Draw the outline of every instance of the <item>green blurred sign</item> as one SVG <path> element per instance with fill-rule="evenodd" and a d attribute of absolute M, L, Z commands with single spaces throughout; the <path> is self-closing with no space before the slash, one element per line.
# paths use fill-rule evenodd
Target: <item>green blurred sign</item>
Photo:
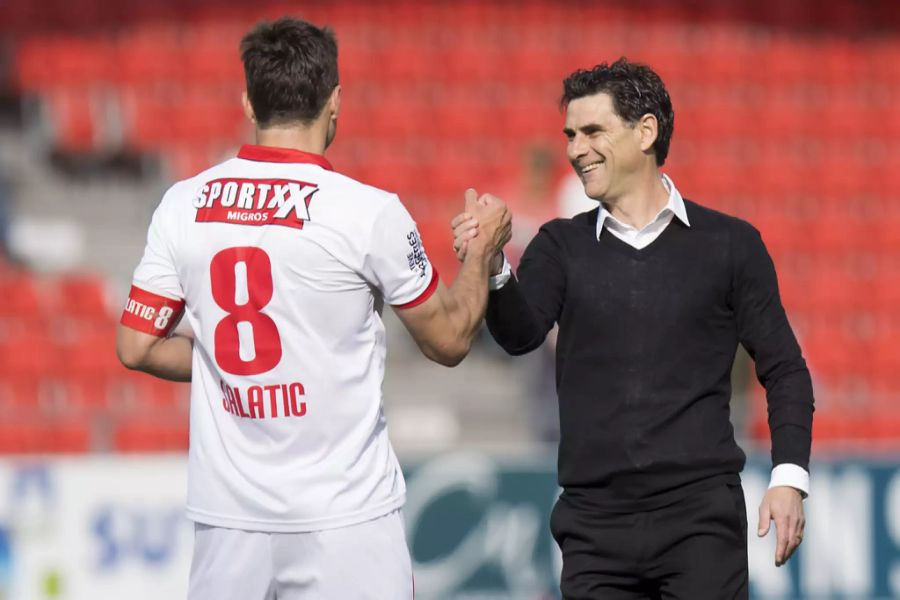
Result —
<path fill-rule="evenodd" d="M 410 545 L 414 559 L 417 599 L 423 600 L 545 600 L 558 597 L 558 551 L 548 529 L 549 514 L 558 495 L 554 466 L 544 461 L 519 462 L 499 461 L 486 455 L 465 453 L 448 455 L 408 469 L 408 501 L 405 509 Z"/>
<path fill-rule="evenodd" d="M 418 600 L 547 600 L 559 598 L 558 580 L 561 564 L 559 552 L 549 533 L 549 514 L 558 495 L 554 464 L 546 457 L 530 460 L 508 460 L 484 454 L 447 454 L 407 468 L 408 498 L 406 513 L 409 541 L 413 556 Z M 900 460 L 819 462 L 813 465 L 810 497 L 805 503 L 807 527 L 803 546 L 784 568 L 774 567 L 775 536 L 773 529 L 765 540 L 755 536 L 758 508 L 769 482 L 769 463 L 758 459 L 750 462 L 742 475 L 749 520 L 749 559 L 751 599 L 879 600 L 900 597 Z"/>

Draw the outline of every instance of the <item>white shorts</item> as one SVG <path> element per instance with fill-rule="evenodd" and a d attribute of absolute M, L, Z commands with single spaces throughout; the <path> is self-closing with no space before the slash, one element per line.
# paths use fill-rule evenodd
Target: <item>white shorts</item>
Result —
<path fill-rule="evenodd" d="M 348 527 L 301 533 L 271 533 L 239 530 L 195 524 L 195 545 L 187 600 L 412 600 L 414 595 L 411 562 L 406 542 L 402 512 L 398 510 L 383 517 Z"/>

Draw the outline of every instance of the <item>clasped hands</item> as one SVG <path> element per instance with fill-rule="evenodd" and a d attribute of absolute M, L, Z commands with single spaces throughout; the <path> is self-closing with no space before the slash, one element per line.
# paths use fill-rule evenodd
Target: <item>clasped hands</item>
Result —
<path fill-rule="evenodd" d="M 474 252 L 478 255 L 490 260 L 490 273 L 497 273 L 502 267 L 502 249 L 511 238 L 511 214 L 503 201 L 490 194 L 479 195 L 475 189 L 470 188 L 465 191 L 465 203 L 464 212 L 456 216 L 451 222 L 454 234 L 453 248 L 458 259 L 463 262 L 468 254 Z"/>

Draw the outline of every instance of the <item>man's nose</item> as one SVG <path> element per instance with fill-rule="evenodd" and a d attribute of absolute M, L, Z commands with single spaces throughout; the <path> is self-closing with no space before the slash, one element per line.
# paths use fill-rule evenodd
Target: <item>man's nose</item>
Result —
<path fill-rule="evenodd" d="M 588 149 L 588 145 L 584 136 L 577 135 L 568 143 L 568 156 L 571 162 L 587 153 Z"/>

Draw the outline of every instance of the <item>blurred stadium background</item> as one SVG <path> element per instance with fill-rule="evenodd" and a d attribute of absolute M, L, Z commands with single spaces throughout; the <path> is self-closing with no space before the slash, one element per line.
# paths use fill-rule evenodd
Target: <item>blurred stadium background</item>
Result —
<path fill-rule="evenodd" d="M 513 206 L 519 237 L 580 201 L 567 171 L 558 101 L 561 79 L 572 70 L 625 56 L 653 65 L 669 86 L 676 112 L 675 136 L 666 170 L 689 198 L 750 220 L 761 230 L 779 270 L 783 298 L 813 374 L 816 396 L 812 498 L 807 503 L 809 533 L 799 554 L 785 570 L 772 567 L 772 540 L 751 542 L 752 593 L 755 598 L 900 598 L 900 4 L 895 0 L 720 0 L 563 3 L 546 1 L 241 2 L 236 0 L 7 0 L 0 2 L 0 280 L 0 573 L 0 599 L 183 598 L 192 532 L 180 515 L 187 441 L 187 388 L 124 371 L 114 358 L 114 326 L 154 208 L 166 186 L 228 156 L 253 135 L 241 112 L 242 72 L 237 48 L 241 35 L 257 20 L 289 14 L 332 26 L 338 36 L 344 101 L 338 136 L 328 155 L 339 171 L 400 194 L 420 226 L 429 253 L 447 282 L 455 271 L 448 224 L 468 186 L 500 194 Z M 427 363 L 390 314 L 386 404 L 394 443 L 410 474 L 410 530 L 420 598 L 534 600 L 555 598 L 558 561 L 545 522 L 556 493 L 551 350 L 513 361 L 484 339 L 461 367 L 450 371 Z M 751 459 L 745 477 L 752 526 L 768 474 L 768 432 L 764 399 L 745 356 L 735 364 L 734 422 Z"/>

